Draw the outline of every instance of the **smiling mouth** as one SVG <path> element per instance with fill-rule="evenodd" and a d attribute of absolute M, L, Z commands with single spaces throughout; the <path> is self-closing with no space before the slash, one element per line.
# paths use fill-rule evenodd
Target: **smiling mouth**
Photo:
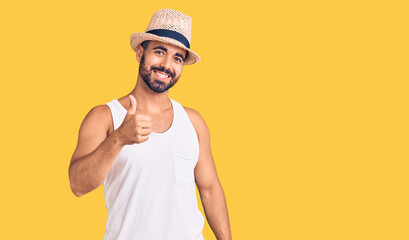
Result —
<path fill-rule="evenodd" d="M 169 76 L 171 75 L 169 75 L 165 73 L 154 70 L 155 75 L 161 80 L 165 80 L 171 77 Z"/>

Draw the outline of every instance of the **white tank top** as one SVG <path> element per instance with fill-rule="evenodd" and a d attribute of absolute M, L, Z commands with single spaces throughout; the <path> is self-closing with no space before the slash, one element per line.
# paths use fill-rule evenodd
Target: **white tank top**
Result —
<path fill-rule="evenodd" d="M 173 109 L 173 121 L 171 126 L 165 133 L 151 133 L 148 140 L 139 144 L 125 145 L 120 152 L 111 167 L 103 183 L 105 202 L 108 213 L 104 240 L 204 240 L 202 233 L 205 218 L 198 208 L 195 185 L 194 171 L 199 155 L 199 146 L 196 132 L 189 118 L 182 105 L 170 98 Z M 107 104 L 111 111 L 115 130 L 121 125 L 128 111 L 115 99 Z"/>

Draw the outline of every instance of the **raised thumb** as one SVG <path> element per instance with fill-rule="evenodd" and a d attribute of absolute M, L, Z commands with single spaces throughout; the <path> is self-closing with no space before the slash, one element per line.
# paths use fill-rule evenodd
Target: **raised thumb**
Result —
<path fill-rule="evenodd" d="M 129 95 L 130 101 L 130 107 L 128 109 L 128 113 L 131 114 L 135 114 L 137 105 L 137 102 L 134 96 L 133 95 Z"/>

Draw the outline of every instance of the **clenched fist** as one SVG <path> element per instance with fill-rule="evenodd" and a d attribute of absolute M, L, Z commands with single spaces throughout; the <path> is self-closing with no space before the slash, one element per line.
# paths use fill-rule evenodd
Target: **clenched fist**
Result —
<path fill-rule="evenodd" d="M 151 122 L 151 118 L 148 116 L 140 114 L 136 114 L 137 105 L 137 101 L 133 95 L 129 95 L 130 101 L 130 106 L 125 117 L 123 122 L 117 130 L 120 138 L 122 142 L 126 145 L 131 145 L 135 143 L 141 143 L 148 140 L 151 132 L 152 123 Z"/>

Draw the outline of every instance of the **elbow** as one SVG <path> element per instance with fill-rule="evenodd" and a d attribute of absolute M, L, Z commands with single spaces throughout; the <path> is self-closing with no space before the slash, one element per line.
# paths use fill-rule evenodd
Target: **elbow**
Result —
<path fill-rule="evenodd" d="M 80 197 L 84 194 L 75 193 L 73 194 L 77 197 Z"/>
<path fill-rule="evenodd" d="M 72 184 L 70 185 L 72 193 L 77 197 L 80 197 L 84 194 L 82 193 Z"/>
<path fill-rule="evenodd" d="M 83 194 L 78 188 L 77 184 L 75 184 L 75 182 L 73 178 L 72 179 L 72 174 L 71 165 L 70 165 L 68 173 L 70 185 L 70 188 L 73 194 L 77 197 L 81 197 Z"/>
<path fill-rule="evenodd" d="M 80 197 L 84 195 L 97 188 L 100 184 L 96 185 L 94 184 L 90 184 L 87 182 L 85 182 L 78 178 L 74 177 L 75 175 L 70 172 L 69 175 L 70 187 L 72 192 L 76 197 Z"/>
<path fill-rule="evenodd" d="M 73 194 L 77 197 L 81 197 L 83 194 L 79 192 L 72 190 Z"/>
<path fill-rule="evenodd" d="M 72 192 L 76 197 L 80 197 L 86 194 L 94 189 L 94 188 L 91 189 L 86 186 L 87 185 L 82 184 L 77 181 L 70 180 L 70 187 Z"/>
<path fill-rule="evenodd" d="M 70 179 L 70 188 L 73 194 L 77 197 L 81 197 L 83 194 L 79 189 L 79 187 L 75 184 L 73 178 L 72 180 L 70 176 L 69 181 Z"/>

